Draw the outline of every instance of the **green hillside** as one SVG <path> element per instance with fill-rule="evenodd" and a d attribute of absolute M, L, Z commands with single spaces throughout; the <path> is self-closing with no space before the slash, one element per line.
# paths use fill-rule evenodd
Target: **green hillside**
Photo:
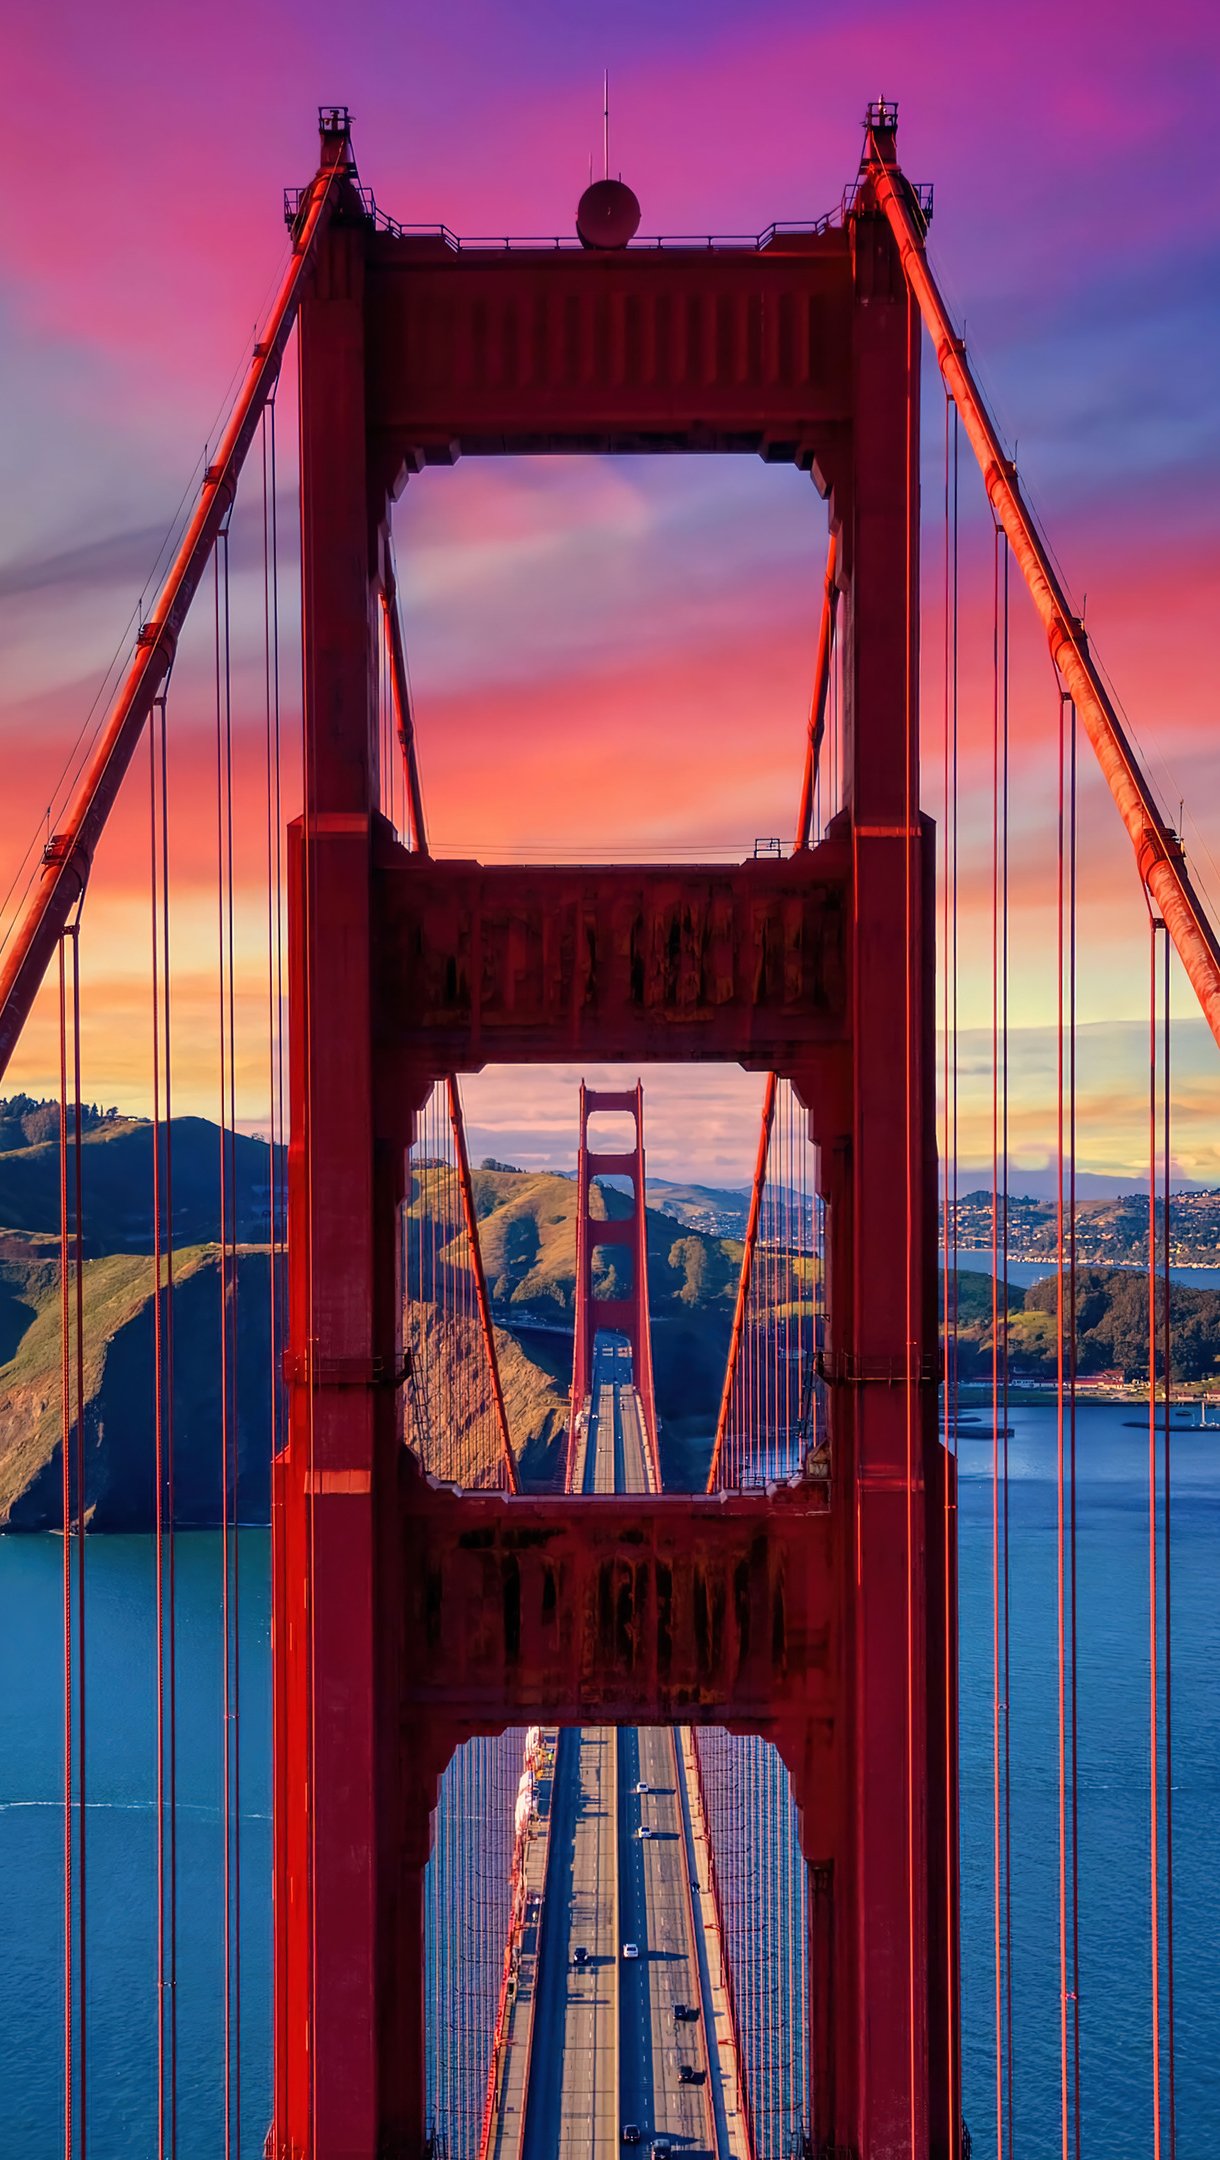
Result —
<path fill-rule="evenodd" d="M 151 1233 L 152 1127 L 96 1109 L 87 1115 L 83 1151 L 86 1346 L 85 1369 L 86 1499 L 93 1527 L 142 1528 L 155 1520 Z M 61 1512 L 58 1114 L 54 1106 L 19 1098 L 0 1104 L 0 1527 L 43 1528 L 57 1525 Z M 489 1168 L 474 1172 L 475 1199 L 514 1446 L 526 1482 L 544 1481 L 555 1472 L 566 1436 L 574 1308 L 577 1188 L 572 1178 Z M 219 1132 L 205 1120 L 177 1119 L 171 1135 L 175 1234 L 175 1511 L 180 1522 L 213 1522 L 219 1516 Z M 647 1212 L 649 1294 L 658 1403 L 674 1478 L 696 1477 L 719 1401 L 741 1253 L 739 1241 L 699 1230 L 657 1207 Z M 237 1144 L 240 1351 L 238 1381 L 242 1516 L 264 1520 L 267 1512 L 270 1152 L 262 1142 L 239 1137 Z M 408 1201 L 407 1248 L 443 1249 L 453 1227 L 453 1177 L 427 1165 L 417 1171 Z M 594 1215 L 622 1219 L 632 1202 L 616 1189 L 594 1188 Z M 461 1474 L 470 1450 L 470 1435 L 452 1432 L 445 1474 Z M 595 1272 L 595 1287 L 613 1290 L 614 1257 Z"/>
<path fill-rule="evenodd" d="M 156 1518 L 153 1271 L 149 1257 L 119 1253 L 91 1259 L 84 1266 L 85 1503 L 92 1528 L 147 1529 Z M 61 1313 L 58 1260 L 32 1261 L 0 1260 L 0 1323 L 7 1323 L 9 1358 L 0 1369 L 0 1528 L 55 1529 L 62 1519 L 61 1418 Z M 172 1405 L 176 1521 L 181 1525 L 210 1524 L 219 1518 L 221 1408 L 219 1249 L 212 1245 L 180 1249 L 174 1261 L 174 1379 Z M 238 1516 L 243 1521 L 267 1521 L 269 1505 L 269 1266 L 266 1248 L 238 1251 L 236 1294 L 238 1317 L 237 1402 Z"/>
<path fill-rule="evenodd" d="M 742 1254 L 741 1241 L 687 1227 L 659 1208 L 646 1208 L 649 1303 L 657 1406 L 663 1434 L 663 1465 L 677 1483 L 692 1475 L 686 1442 L 695 1435 L 710 1438 L 719 1404 Z M 481 1170 L 473 1173 L 481 1244 L 496 1317 L 536 1357 L 542 1342 L 540 1323 L 572 1329 L 575 1297 L 577 1190 L 575 1181 L 552 1174 Z M 593 1186 L 591 1210 L 598 1219 L 623 1219 L 632 1213 L 632 1200 L 614 1187 Z M 595 1251 L 594 1294 L 612 1287 Z"/>
<path fill-rule="evenodd" d="M 1085 1379 L 1103 1374 L 1130 1385 L 1148 1381 L 1148 1281 L 1144 1270 L 1080 1267 L 1076 1279 L 1076 1369 Z M 1174 1386 L 1195 1386 L 1220 1379 L 1220 1291 L 1173 1283 L 1170 1291 L 1171 1376 Z M 1009 1371 L 1014 1377 L 1051 1382 L 1058 1368 L 1058 1281 L 1052 1274 L 1023 1290 L 1010 1285 L 1008 1300 L 1007 1346 Z M 957 1368 L 960 1379 L 990 1378 L 992 1364 L 992 1276 L 963 1270 L 957 1273 Z M 1164 1370 L 1158 1346 L 1157 1375 Z"/>
<path fill-rule="evenodd" d="M 91 1110 L 84 1141 L 86 1502 L 94 1528 L 144 1529 L 155 1520 L 150 1125 Z M 61 1512 L 60 1426 L 59 1165 L 55 1107 L 19 1098 L 0 1105 L 0 1528 L 54 1528 Z M 573 1178 L 488 1164 L 472 1175 L 513 1445 L 525 1483 L 546 1482 L 558 1469 L 566 1436 L 574 1322 L 577 1188 Z M 647 1208 L 648 1289 L 663 1467 L 671 1487 L 701 1482 L 720 1398 L 742 1251 L 740 1240 L 688 1219 L 718 1197 L 709 1188 L 659 1185 L 663 1205 Z M 216 1522 L 220 1508 L 220 1412 L 219 1133 L 204 1120 L 183 1119 L 173 1126 L 175 1253 L 174 1354 L 175 1513 L 182 1524 Z M 238 1375 L 239 1512 L 243 1520 L 266 1520 L 268 1506 L 270 1277 L 267 1234 L 271 1157 L 262 1142 L 239 1140 Z M 1078 1276 L 1077 1357 L 1079 1372 L 1142 1381 L 1147 1373 L 1147 1280 L 1137 1272 L 1085 1267 Z M 1201 1386 L 1220 1374 L 1220 1292 L 1174 1285 L 1171 1302 L 1174 1382 Z M 1057 1364 L 1056 1281 L 1051 1277 L 1009 1297 L 1008 1352 L 1013 1376 L 1047 1380 Z M 420 1253 L 441 1256 L 458 1229 L 452 1171 L 418 1166 L 407 1200 L 408 1279 L 418 1296 Z M 962 1380 L 991 1373 L 991 1277 L 962 1270 L 954 1291 L 958 1372 Z M 439 1440 L 438 1474 L 463 1478 L 475 1463 L 475 1433 L 452 1425 Z M 596 1218 L 622 1220 L 633 1203 L 617 1186 L 598 1186 L 591 1201 Z M 623 1258 L 606 1248 L 594 1285 L 610 1292 Z M 417 1340 L 432 1330 L 432 1312 L 416 1304 L 407 1316 Z M 474 1327 L 462 1355 L 482 1359 L 481 1342 Z M 772 1285 L 781 1309 L 792 1287 Z"/>
<path fill-rule="evenodd" d="M 148 1121 L 94 1115 L 84 1134 L 82 1150 L 83 1232 L 86 1254 L 149 1252 L 152 1243 L 153 1129 Z M 0 1232 L 58 1238 L 60 1222 L 60 1174 L 57 1115 L 51 1105 L 37 1106 L 51 1118 L 31 1112 L 19 1119 L 4 1116 L 6 1106 L 0 1101 Z M 183 1246 L 217 1240 L 220 1234 L 220 1137 L 218 1127 L 198 1117 L 172 1119 L 169 1142 L 175 1240 Z M 230 1143 L 235 1182 L 237 1236 L 241 1242 L 264 1242 L 269 1235 L 271 1153 L 265 1142 L 240 1134 Z M 163 1177 L 167 1158 L 164 1129 L 161 1144 Z"/>

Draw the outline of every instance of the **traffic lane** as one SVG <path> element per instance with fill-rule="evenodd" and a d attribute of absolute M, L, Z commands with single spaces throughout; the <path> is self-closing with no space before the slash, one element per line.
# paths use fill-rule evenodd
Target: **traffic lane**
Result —
<path fill-rule="evenodd" d="M 616 1737 L 612 1728 L 587 1728 L 578 1733 L 578 1777 L 563 2047 L 564 2096 L 559 2151 L 572 2156 L 591 2152 L 602 2160 L 611 2160 L 618 2148 L 618 1973 L 616 1949 L 615 1847 L 616 1843 L 615 1788 Z M 587 1952 L 584 1964 L 575 1961 L 578 1948 Z"/>
<path fill-rule="evenodd" d="M 684 2148 L 711 2151 L 715 2146 L 697 1951 L 692 1932 L 687 1854 L 677 1792 L 673 1735 L 669 1728 L 643 1728 L 638 1735 L 639 1776 L 651 1789 L 637 1801 L 640 1816 L 653 1834 L 638 1841 L 651 1932 L 649 1967 L 651 2043 L 656 2130 Z M 691 2083 L 683 2083 L 680 2071 L 685 2064 L 693 2074 Z M 697 2014 L 679 2019 L 674 2014 L 678 2005 Z"/>
<path fill-rule="evenodd" d="M 561 1730 L 557 1739 L 549 1831 L 550 1845 L 536 1984 L 537 1991 L 522 2149 L 525 2160 L 553 2160 L 558 2146 L 564 2099 L 564 2044 L 566 1981 L 569 1953 L 572 1878 L 578 1763 L 578 1734 Z"/>
<path fill-rule="evenodd" d="M 617 1474 L 618 1427 L 617 1392 L 610 1384 L 599 1389 L 599 1402 L 597 1443 L 594 1470 L 594 1491 L 600 1494 L 611 1494 L 616 1490 Z"/>
<path fill-rule="evenodd" d="M 638 1397 L 632 1387 L 618 1390 L 620 1413 L 621 1447 L 623 1462 L 623 1476 L 622 1491 L 647 1492 L 649 1485 L 644 1447 L 641 1415 Z"/>
<path fill-rule="evenodd" d="M 731 2058 L 726 2074 L 726 2055 L 732 2056 L 727 2000 L 713 1981 L 712 1954 L 716 1923 L 710 1907 L 706 1883 L 701 1886 L 695 1821 L 695 1779 L 693 1769 L 693 1738 L 675 1727 L 673 1734 L 677 1813 L 690 1880 L 699 1984 L 699 1996 L 710 2120 L 714 2129 L 716 2151 L 725 2160 L 740 2160 L 745 2147 L 741 2137 L 739 2065 Z"/>
<path fill-rule="evenodd" d="M 654 2130 L 651 1998 L 649 1984 L 649 1923 L 639 1842 L 632 1839 L 635 1817 L 635 1786 L 639 1777 L 639 1737 L 633 1728 L 622 1728 L 618 1735 L 618 1829 L 620 1966 L 620 2113 L 622 2126 L 634 2122 L 647 2142 Z M 635 1943 L 639 1956 L 632 1961 L 621 1956 L 623 1944 Z"/>

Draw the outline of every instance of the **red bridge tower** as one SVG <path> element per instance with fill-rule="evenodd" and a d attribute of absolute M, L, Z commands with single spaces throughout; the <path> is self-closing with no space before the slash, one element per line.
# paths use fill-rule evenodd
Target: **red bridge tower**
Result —
<path fill-rule="evenodd" d="M 625 1334 L 631 1346 L 633 1382 L 641 1398 L 655 1484 L 660 1484 L 649 1318 L 642 1083 L 627 1091 L 589 1090 L 582 1081 L 580 1093 L 580 1128 L 578 1162 L 577 1273 L 571 1427 L 590 1392 L 595 1334 L 600 1328 Z M 635 1147 L 625 1151 L 590 1150 L 588 1143 L 588 1118 L 605 1113 L 629 1114 L 635 1126 Z M 632 1212 L 620 1217 L 595 1218 L 591 1213 L 590 1192 L 596 1178 L 615 1175 L 631 1179 Z M 630 1287 L 618 1297 L 597 1296 L 594 1291 L 594 1256 L 600 1246 L 623 1252 L 630 1270 Z"/>
<path fill-rule="evenodd" d="M 305 215 L 331 189 L 299 323 L 306 800 L 291 846 L 290 1430 L 274 1489 L 276 2158 L 288 2160 L 418 2160 L 424 2135 L 423 1877 L 438 1776 L 460 1740 L 513 1723 L 719 1723 L 775 1741 L 793 1776 L 810 1876 L 812 2143 L 818 2155 L 950 2160 L 959 2144 L 952 1477 L 938 1441 L 932 830 L 918 809 L 918 319 L 868 164 L 844 222 L 765 234 L 757 245 L 474 249 L 376 223 L 354 179 L 345 113 L 329 113 Z M 390 502 L 410 477 L 465 455 L 594 451 L 756 454 L 812 473 L 837 539 L 845 810 L 819 845 L 740 864 L 522 868 L 435 860 L 401 846 L 379 813 L 377 657 Z M 593 1497 L 453 1493 L 430 1485 L 402 1441 L 399 1223 L 405 1150 L 433 1082 L 493 1062 L 645 1062 L 714 1058 L 789 1077 L 809 1111 L 829 1214 L 826 1372 L 831 1400 L 828 1479 L 747 1494 Z M 873 109 L 870 142 L 892 163 L 892 110 Z"/>

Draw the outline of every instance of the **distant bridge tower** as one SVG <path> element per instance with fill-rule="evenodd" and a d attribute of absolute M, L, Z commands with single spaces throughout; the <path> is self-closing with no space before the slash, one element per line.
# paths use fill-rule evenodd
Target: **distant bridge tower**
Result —
<path fill-rule="evenodd" d="M 623 1091 L 594 1091 L 581 1082 L 580 1103 L 575 1334 L 571 1407 L 572 1426 L 591 1389 L 594 1339 L 599 1329 L 625 1334 L 631 1345 L 633 1381 L 642 1401 L 654 1479 L 660 1484 L 649 1318 L 642 1083 Z M 588 1132 L 590 1117 L 604 1113 L 623 1113 L 635 1120 L 635 1147 L 622 1151 L 590 1150 Z M 631 1275 L 630 1286 L 619 1296 L 596 1296 L 593 1289 L 594 1257 L 599 1248 L 613 1248 L 629 1257 Z M 595 1179 L 614 1175 L 631 1179 L 633 1204 L 630 1215 L 603 1219 L 591 1213 L 591 1191 Z"/>

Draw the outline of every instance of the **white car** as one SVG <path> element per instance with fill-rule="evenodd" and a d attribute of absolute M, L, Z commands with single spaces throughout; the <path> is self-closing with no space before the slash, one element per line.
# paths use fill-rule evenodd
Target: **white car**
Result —
<path fill-rule="evenodd" d="M 641 1824 L 637 1830 L 637 1838 L 642 1839 L 650 1839 L 653 1833 L 651 1829 L 648 1825 Z"/>
<path fill-rule="evenodd" d="M 639 1946 L 634 1942 L 625 1942 L 622 1946 L 622 1956 L 624 1960 L 633 1960 L 639 1958 Z"/>
<path fill-rule="evenodd" d="M 636 1783 L 635 1791 L 637 1795 L 647 1795 L 650 1790 L 649 1784 L 642 1780 Z"/>

